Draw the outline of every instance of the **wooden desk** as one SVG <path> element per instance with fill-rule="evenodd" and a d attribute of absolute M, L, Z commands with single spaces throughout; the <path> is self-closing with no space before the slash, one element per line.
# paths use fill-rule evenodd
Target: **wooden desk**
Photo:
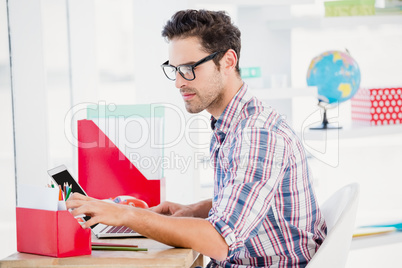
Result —
<path fill-rule="evenodd" d="M 31 254 L 20 253 L 16 253 L 0 261 L 0 268 L 17 267 L 72 267 L 76 268 L 89 267 L 179 267 L 187 267 L 203 266 L 203 256 L 191 249 L 174 248 L 147 238 L 113 239 L 97 239 L 93 237 L 92 241 L 97 242 L 106 242 L 133 245 L 137 245 L 141 248 L 147 248 L 149 251 L 109 251 L 93 250 L 91 255 L 63 258 L 56 258 Z"/>

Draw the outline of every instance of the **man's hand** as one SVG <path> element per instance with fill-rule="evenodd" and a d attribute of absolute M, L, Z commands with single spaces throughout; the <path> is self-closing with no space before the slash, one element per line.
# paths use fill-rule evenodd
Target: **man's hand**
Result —
<path fill-rule="evenodd" d="M 193 217 L 204 218 L 204 219 L 208 217 L 208 213 L 212 206 L 212 199 L 201 201 L 197 203 L 188 205 L 184 205 L 171 202 L 164 202 L 157 206 L 151 208 L 150 210 L 157 213 L 165 215 L 173 216 L 178 217 Z"/>
<path fill-rule="evenodd" d="M 165 201 L 158 205 L 149 209 L 152 211 L 160 214 L 178 217 L 194 217 L 194 213 L 193 208 L 189 205 L 184 205 L 176 203 Z"/>
<path fill-rule="evenodd" d="M 117 226 L 124 225 L 123 217 L 128 209 L 133 208 L 126 205 L 120 205 L 102 201 L 97 199 L 86 196 L 76 193 L 74 193 L 66 202 L 67 209 L 73 209 L 71 212 L 73 216 L 76 216 L 84 214 L 92 218 L 83 224 L 83 228 L 88 228 L 93 225 L 98 223 L 102 223 L 108 225 Z"/>

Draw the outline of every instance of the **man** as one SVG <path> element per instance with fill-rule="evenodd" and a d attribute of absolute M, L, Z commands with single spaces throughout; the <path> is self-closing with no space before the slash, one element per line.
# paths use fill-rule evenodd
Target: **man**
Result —
<path fill-rule="evenodd" d="M 246 84 L 241 80 L 239 66 L 240 46 L 240 31 L 232 23 L 230 17 L 223 12 L 187 10 L 177 12 L 165 26 L 162 33 L 169 43 L 169 60 L 162 65 L 165 75 L 174 82 L 181 94 L 188 112 L 197 113 L 206 110 L 212 115 L 211 123 L 213 130 L 210 150 L 215 172 L 214 199 L 188 205 L 165 202 L 149 210 L 111 204 L 75 194 L 67 203 L 68 208 L 75 208 L 72 215 L 85 214 L 92 216 L 84 227 L 100 222 L 111 225 L 125 225 L 148 237 L 173 246 L 191 248 L 211 258 L 210 267 L 240 267 L 244 266 L 267 267 L 305 267 L 321 244 L 326 234 L 326 225 L 318 207 L 311 183 L 311 176 L 301 142 L 280 115 L 251 95 Z"/>

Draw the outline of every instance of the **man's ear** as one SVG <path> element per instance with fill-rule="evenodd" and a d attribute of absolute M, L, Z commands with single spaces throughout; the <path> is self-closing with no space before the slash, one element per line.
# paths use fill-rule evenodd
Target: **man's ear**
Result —
<path fill-rule="evenodd" d="M 222 71 L 226 74 L 229 74 L 236 71 L 236 67 L 238 59 L 237 54 L 233 49 L 228 49 L 221 60 L 221 67 Z"/>

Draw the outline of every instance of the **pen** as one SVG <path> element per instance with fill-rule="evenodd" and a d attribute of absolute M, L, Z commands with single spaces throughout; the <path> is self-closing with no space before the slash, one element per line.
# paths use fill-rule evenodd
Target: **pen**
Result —
<path fill-rule="evenodd" d="M 117 247 L 133 247 L 138 248 L 138 246 L 136 245 L 132 245 L 120 244 L 108 243 L 96 242 L 92 242 L 91 245 L 94 246 L 100 246 Z"/>
<path fill-rule="evenodd" d="M 107 246 L 99 246 L 93 245 L 92 248 L 94 250 L 105 250 L 122 251 L 146 251 L 149 249 L 145 248 L 140 248 L 127 246 L 123 247 Z"/>
<path fill-rule="evenodd" d="M 71 193 L 72 189 L 73 188 L 68 187 L 68 190 L 66 194 L 66 201 L 68 199 Z"/>
<path fill-rule="evenodd" d="M 61 188 L 61 186 L 59 186 L 59 201 L 62 201 L 63 200 L 63 196 Z"/>
<path fill-rule="evenodd" d="M 69 187 L 68 184 L 65 183 L 65 191 L 64 192 L 65 196 L 65 200 L 69 199 L 68 198 Z"/>

